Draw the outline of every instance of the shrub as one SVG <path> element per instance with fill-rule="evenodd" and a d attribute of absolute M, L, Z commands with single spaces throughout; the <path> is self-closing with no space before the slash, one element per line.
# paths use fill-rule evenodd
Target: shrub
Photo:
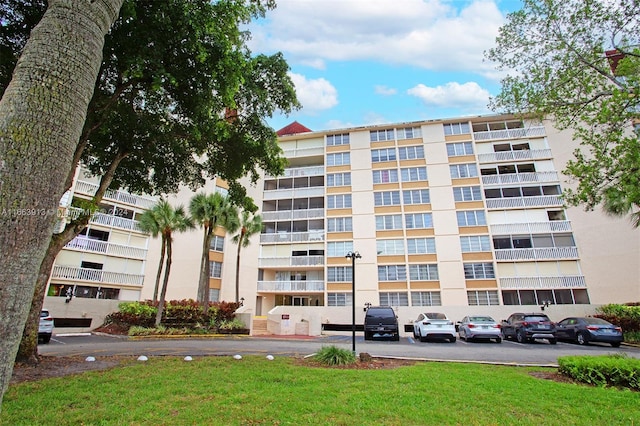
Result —
<path fill-rule="evenodd" d="M 245 324 L 240 320 L 236 318 L 232 319 L 234 320 L 224 320 L 220 323 L 218 328 L 221 330 L 227 330 L 244 329 L 246 328 Z"/>
<path fill-rule="evenodd" d="M 319 350 L 313 358 L 324 364 L 333 366 L 336 365 L 347 365 L 355 363 L 357 360 L 355 355 L 351 351 L 344 349 L 339 348 L 335 346 L 323 346 L 320 351 Z"/>
<path fill-rule="evenodd" d="M 603 305 L 596 310 L 597 314 L 593 316 L 603 319 L 621 327 L 624 332 L 640 332 L 640 306 L 633 303 L 629 303 L 624 305 L 614 304 Z M 625 334 L 625 341 L 632 341 L 627 339 L 627 335 Z"/>
<path fill-rule="evenodd" d="M 630 358 L 623 354 L 617 354 L 615 355 L 591 356 L 567 356 L 558 358 L 559 368 L 560 373 L 582 382 L 599 386 L 609 386 L 629 388 L 635 390 L 640 390 L 640 359 Z"/>

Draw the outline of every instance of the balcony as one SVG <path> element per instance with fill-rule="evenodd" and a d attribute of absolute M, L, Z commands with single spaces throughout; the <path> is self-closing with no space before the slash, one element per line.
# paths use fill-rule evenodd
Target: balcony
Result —
<path fill-rule="evenodd" d="M 324 230 L 314 230 L 316 231 L 302 232 L 295 232 L 291 233 L 287 232 L 262 234 L 260 236 L 260 243 L 285 243 L 308 242 L 319 242 L 324 241 L 325 235 Z"/>
<path fill-rule="evenodd" d="M 103 199 L 116 201 L 123 204 L 126 204 L 138 207 L 142 209 L 148 209 L 157 203 L 157 199 L 154 197 L 142 195 L 134 195 L 122 190 L 107 190 L 104 195 Z M 98 188 L 98 184 L 82 181 L 77 181 L 75 188 L 76 192 L 91 196 L 95 195 Z"/>
<path fill-rule="evenodd" d="M 576 247 L 547 247 L 545 248 L 528 248 L 506 249 L 498 249 L 494 250 L 496 261 L 515 261 L 538 260 L 555 260 L 578 259 L 578 252 Z"/>
<path fill-rule="evenodd" d="M 325 188 L 322 186 L 315 187 L 307 187 L 293 188 L 270 190 L 265 190 L 263 193 L 263 200 L 274 200 L 300 198 L 323 197 L 325 193 Z"/>
<path fill-rule="evenodd" d="M 288 257 L 281 257 L 263 258 L 259 258 L 259 267 L 279 267 L 302 266 L 320 266 L 324 265 L 324 256 L 290 256 Z"/>
<path fill-rule="evenodd" d="M 144 260 L 146 258 L 147 250 L 142 248 L 135 247 L 111 243 L 78 236 L 64 246 L 66 248 L 88 252 L 99 253 L 114 256 L 135 259 L 140 259 Z"/>
<path fill-rule="evenodd" d="M 544 126 L 534 126 L 536 127 L 520 128 L 477 132 L 473 132 L 474 140 L 479 141 L 484 141 L 497 139 L 501 140 L 508 139 L 515 139 L 531 137 L 538 137 L 545 136 L 545 130 Z"/>
<path fill-rule="evenodd" d="M 571 222 L 566 220 L 564 221 L 553 221 L 543 222 L 521 223 L 495 224 L 490 225 L 490 230 L 493 235 L 501 234 L 531 234 L 557 232 L 571 232 Z"/>
<path fill-rule="evenodd" d="M 324 166 L 312 166 L 308 167 L 291 168 L 285 169 L 283 175 L 279 176 L 280 178 L 285 177 L 292 177 L 315 176 L 324 176 L 325 172 Z M 266 174 L 265 178 L 269 178 L 273 179 L 277 177 Z"/>
<path fill-rule="evenodd" d="M 499 278 L 500 287 L 503 289 L 547 289 L 570 288 L 585 288 L 586 284 L 584 276 L 551 276 L 547 277 L 505 277 Z"/>
<path fill-rule="evenodd" d="M 322 207 L 317 209 L 305 209 L 293 210 L 271 211 L 262 211 L 262 218 L 263 222 L 276 221 L 292 220 L 307 219 L 319 219 L 325 217 L 324 210 Z"/>
<path fill-rule="evenodd" d="M 505 151 L 489 153 L 482 153 L 477 155 L 479 163 L 491 163 L 507 161 L 513 162 L 514 161 L 528 160 L 547 159 L 552 158 L 552 153 L 550 149 L 542 149 L 538 150 L 527 150 Z"/>
<path fill-rule="evenodd" d="M 302 281 L 258 281 L 257 288 L 258 293 L 263 292 L 276 293 L 283 292 L 281 293 L 290 292 L 324 292 L 325 286 L 324 281 L 316 280 L 318 281 L 310 280 L 304 280 Z"/>
<path fill-rule="evenodd" d="M 488 209 L 509 209 L 545 207 L 562 207 L 563 203 L 559 195 L 547 195 L 545 196 L 517 197 L 505 198 L 492 198 L 484 200 Z"/>
<path fill-rule="evenodd" d="M 287 149 L 283 150 L 284 157 L 289 158 L 303 157 L 316 156 L 324 156 L 324 146 L 319 146 L 317 147 L 298 148 L 292 149 Z"/>
<path fill-rule="evenodd" d="M 55 265 L 51 277 L 53 278 L 64 279 L 74 281 L 86 281 L 98 283 L 104 283 L 124 285 L 131 285 L 142 286 L 144 278 L 144 275 L 138 274 L 130 274 L 114 272 L 110 272 L 101 270 L 86 268 L 67 266 Z"/>
<path fill-rule="evenodd" d="M 536 183 L 559 182 L 558 173 L 554 171 L 547 172 L 516 173 L 511 174 L 489 175 L 482 176 L 482 183 L 485 185 L 499 185 L 508 184 L 531 183 Z"/>

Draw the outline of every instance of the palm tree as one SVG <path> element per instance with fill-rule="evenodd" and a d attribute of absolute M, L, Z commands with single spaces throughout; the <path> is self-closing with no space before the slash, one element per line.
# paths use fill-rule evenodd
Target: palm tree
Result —
<path fill-rule="evenodd" d="M 235 301 L 239 303 L 239 286 L 240 262 L 241 248 L 250 245 L 250 237 L 262 230 L 262 220 L 260 215 L 254 215 L 248 211 L 244 210 L 240 221 L 239 232 L 236 236 L 233 237 L 233 240 L 238 246 L 236 268 L 235 293 Z"/>
<path fill-rule="evenodd" d="M 161 229 L 155 210 L 159 208 L 157 203 L 152 209 L 146 211 L 138 217 L 138 225 L 141 231 L 148 233 L 154 238 L 160 235 Z M 162 273 L 164 260 L 166 249 L 166 241 L 163 235 L 161 237 L 161 254 L 158 266 L 153 296 L 153 302 L 157 302 L 160 281 Z"/>
<path fill-rule="evenodd" d="M 191 219 L 187 215 L 183 206 L 179 206 L 174 209 L 166 200 L 160 200 L 156 205 L 146 212 L 140 217 L 140 227 L 155 236 L 160 235 L 162 239 L 161 256 L 156 282 L 156 293 L 162 268 L 162 263 L 166 253 L 166 258 L 164 266 L 164 276 L 162 288 L 158 300 L 158 309 L 155 321 L 155 327 L 159 326 L 161 321 L 163 312 L 172 259 L 172 245 L 174 232 L 182 232 L 192 227 Z"/>
<path fill-rule="evenodd" d="M 623 192 L 612 187 L 608 187 L 604 192 L 603 199 L 603 211 L 610 216 L 622 217 L 623 216 L 628 215 L 633 227 L 636 228 L 640 228 L 640 205 L 635 204 L 632 202 L 632 198 Z"/>
<path fill-rule="evenodd" d="M 211 241 L 214 235 L 216 226 L 224 226 L 228 231 L 233 232 L 237 229 L 237 208 L 231 203 L 229 199 L 218 192 L 212 194 L 198 193 L 190 201 L 189 209 L 192 217 L 195 222 L 203 227 L 203 237 L 201 259 L 200 272 L 197 295 L 197 300 L 202 304 L 204 313 L 208 312 L 209 302 L 209 288 L 210 266 L 209 254 Z"/>

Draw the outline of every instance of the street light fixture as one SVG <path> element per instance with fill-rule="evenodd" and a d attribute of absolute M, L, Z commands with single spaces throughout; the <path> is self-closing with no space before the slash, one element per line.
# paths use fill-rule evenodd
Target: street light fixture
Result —
<path fill-rule="evenodd" d="M 355 260 L 361 258 L 361 255 L 356 251 L 350 252 L 349 251 L 345 257 L 348 259 L 351 259 L 352 263 L 352 351 L 355 356 L 356 352 L 356 339 L 355 334 L 356 336 L 355 313 Z"/>

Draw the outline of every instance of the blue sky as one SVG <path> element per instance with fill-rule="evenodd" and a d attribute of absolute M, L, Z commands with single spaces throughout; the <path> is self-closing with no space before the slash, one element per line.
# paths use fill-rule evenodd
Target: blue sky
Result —
<path fill-rule="evenodd" d="M 281 51 L 291 68 L 290 73 L 303 108 L 288 116 L 277 116 L 267 121 L 276 131 L 295 120 L 315 131 L 374 124 L 393 123 L 452 117 L 488 114 L 487 104 L 490 96 L 499 93 L 501 75 L 496 72 L 495 65 L 484 60 L 484 51 L 493 46 L 500 26 L 505 22 L 506 14 L 520 8 L 521 0 L 277 0 L 277 8 L 269 12 L 264 20 L 253 22 L 249 28 L 253 36 L 249 44 L 252 52 L 270 54 Z"/>

